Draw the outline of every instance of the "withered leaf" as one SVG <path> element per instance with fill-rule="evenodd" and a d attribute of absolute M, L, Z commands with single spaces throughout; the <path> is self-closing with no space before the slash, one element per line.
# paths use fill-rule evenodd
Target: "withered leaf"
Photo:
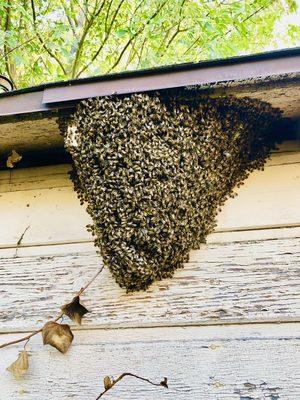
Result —
<path fill-rule="evenodd" d="M 65 305 L 61 307 L 62 312 L 72 320 L 78 324 L 81 324 L 82 317 L 87 313 L 89 312 L 80 302 L 80 298 L 79 296 L 75 296 L 71 302 L 66 304 Z"/>
<path fill-rule="evenodd" d="M 17 151 L 13 150 L 12 151 L 10 156 L 8 156 L 6 164 L 8 168 L 12 168 L 16 165 L 15 164 L 22 160 L 22 155 L 20 155 Z"/>
<path fill-rule="evenodd" d="M 113 385 L 114 381 L 108 376 L 105 376 L 103 382 L 104 382 L 104 386 L 105 390 L 109 390 Z"/>
<path fill-rule="evenodd" d="M 16 361 L 13 362 L 7 369 L 8 371 L 12 373 L 15 378 L 19 378 L 23 376 L 27 371 L 29 367 L 28 354 L 25 350 L 24 350 L 20 352 L 18 357 Z"/>
<path fill-rule="evenodd" d="M 160 382 L 160 385 L 166 388 L 168 388 L 168 384 L 167 377 L 164 377 L 164 380 Z"/>
<path fill-rule="evenodd" d="M 43 342 L 44 346 L 48 344 L 54 347 L 62 353 L 66 353 L 71 344 L 73 340 L 74 336 L 68 324 L 59 324 L 55 322 L 51 321 L 45 324 L 42 331 Z"/>

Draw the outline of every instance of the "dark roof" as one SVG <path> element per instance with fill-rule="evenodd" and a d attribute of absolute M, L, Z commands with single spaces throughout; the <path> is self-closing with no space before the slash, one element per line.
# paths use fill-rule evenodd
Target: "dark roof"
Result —
<path fill-rule="evenodd" d="M 218 59 L 196 62 L 192 62 L 176 64 L 161 66 L 153 68 L 119 72 L 105 75 L 74 79 L 66 81 L 59 81 L 47 83 L 8 92 L 0 93 L 0 98 L 23 93 L 29 93 L 44 90 L 50 88 L 71 86 L 80 84 L 105 81 L 109 81 L 124 78 L 137 77 L 155 74 L 167 73 L 179 71 L 184 71 L 219 66 L 228 66 L 234 64 L 277 59 L 296 56 L 300 56 L 300 47 L 285 49 L 247 55 L 237 56 L 229 58 Z"/>
<path fill-rule="evenodd" d="M 63 144 L 56 121 L 57 113 L 60 109 L 73 109 L 81 99 L 114 94 L 123 94 L 177 88 L 185 88 L 199 92 L 204 95 L 222 96 L 230 94 L 240 97 L 259 98 L 282 110 L 285 116 L 295 118 L 300 118 L 300 48 L 296 48 L 259 54 L 237 57 L 226 59 L 183 64 L 162 67 L 145 70 L 134 71 L 46 84 L 0 94 L 0 154 L 5 154 L 12 148 L 21 151 L 27 151 L 60 148 Z"/>
<path fill-rule="evenodd" d="M 71 106 L 71 102 L 76 102 L 84 98 L 116 94 L 122 94 L 196 85 L 207 87 L 222 83 L 247 81 L 259 78 L 266 78 L 300 73 L 300 48 L 289 49 L 258 54 L 194 63 L 179 64 L 144 70 L 132 71 L 73 80 L 50 83 L 0 94 L 0 116 L 11 115 L 43 111 Z"/>

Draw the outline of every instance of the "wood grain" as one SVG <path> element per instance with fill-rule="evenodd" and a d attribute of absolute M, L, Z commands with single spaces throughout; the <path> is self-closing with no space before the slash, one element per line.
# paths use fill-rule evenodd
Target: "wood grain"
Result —
<path fill-rule="evenodd" d="M 84 327 L 134 327 L 217 324 L 255 322 L 300 321 L 300 238 L 287 238 L 282 239 L 203 245 L 200 250 L 191 252 L 190 261 L 183 269 L 176 272 L 174 277 L 154 284 L 145 292 L 127 294 L 116 283 L 106 268 L 83 297 L 86 306 L 91 312 L 84 320 Z M 53 317 L 59 312 L 59 307 L 71 299 L 73 293 L 80 289 L 95 273 L 102 262 L 90 243 L 69 245 L 32 247 L 15 250 L 15 249 L 0 250 L 0 328 L 2 332 L 31 330 Z"/>
<path fill-rule="evenodd" d="M 39 150 L 63 147 L 63 139 L 58 130 L 57 118 L 45 118 L 41 119 L 36 119 L 32 121 L 28 120 L 22 120 L 4 123 L 0 123 L 0 155 L 4 155 L 8 153 L 13 149 L 17 150 L 18 152 L 35 151 L 41 151 Z"/>
<path fill-rule="evenodd" d="M 59 354 L 56 349 L 42 346 L 40 337 L 35 337 L 28 347 L 30 355 L 30 371 L 21 380 L 15 381 L 5 369 L 17 357 L 17 352 L 22 346 L 15 346 L 1 350 L 0 364 L 1 382 L 1 400 L 39 400 L 43 399 L 60 400 L 94 400 L 102 388 L 102 380 L 105 375 L 116 376 L 125 371 L 132 372 L 158 381 L 167 375 L 171 389 L 157 388 L 129 378 L 114 388 L 105 398 L 117 400 L 187 400 L 210 400 L 214 399 L 225 400 L 273 400 L 277 399 L 296 400 L 300 399 L 300 375 L 299 346 L 300 324 L 291 324 L 275 325 L 255 325 L 212 327 L 169 328 L 82 331 L 76 332 L 73 344 L 66 355 Z M 2 335 L 1 342 L 17 337 L 15 335 Z"/>

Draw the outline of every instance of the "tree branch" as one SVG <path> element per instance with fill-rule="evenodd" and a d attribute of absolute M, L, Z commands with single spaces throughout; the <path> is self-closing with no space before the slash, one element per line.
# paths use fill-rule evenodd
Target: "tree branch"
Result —
<path fill-rule="evenodd" d="M 140 51 L 140 53 L 138 59 L 137 68 L 139 68 L 141 63 L 143 52 L 145 47 L 146 37 L 143 41 Z"/>
<path fill-rule="evenodd" d="M 179 29 L 179 25 L 177 29 L 171 37 L 166 46 L 166 50 L 167 49 L 169 48 L 171 44 L 177 36 L 179 34 L 187 31 L 188 30 L 187 28 L 183 29 Z"/>
<path fill-rule="evenodd" d="M 16 88 L 15 75 L 15 67 L 11 62 L 10 57 L 7 55 L 10 54 L 12 50 L 10 50 L 12 49 L 8 46 L 7 41 L 5 36 L 3 49 L 4 51 L 5 64 L 8 75 L 15 88 Z M 6 35 L 10 30 L 11 24 L 11 11 L 12 5 L 11 0 L 7 0 L 7 6 L 5 7 L 6 13 L 5 25 L 4 30 Z"/>
<path fill-rule="evenodd" d="M 98 400 L 113 387 L 124 378 L 124 377 L 129 376 L 136 378 L 136 379 L 144 381 L 154 386 L 159 386 L 163 387 L 168 388 L 167 379 L 165 376 L 164 380 L 159 383 L 152 382 L 152 381 L 146 378 L 141 377 L 132 373 L 123 373 L 115 380 L 110 381 L 110 383 L 104 391 L 100 393 L 96 400 Z"/>
<path fill-rule="evenodd" d="M 33 25 L 36 35 L 42 46 L 49 55 L 58 63 L 62 70 L 65 75 L 66 73 L 66 71 L 62 63 L 59 59 L 48 47 L 45 43 L 43 39 L 40 35 L 36 27 L 36 12 L 35 7 L 34 0 L 31 0 L 31 5 L 33 20 Z"/>
<path fill-rule="evenodd" d="M 4 52 L 2 57 L 4 57 L 8 55 L 19 48 L 30 42 L 36 38 L 34 37 L 36 36 L 32 37 L 21 43 L 13 48 L 9 49 L 5 54 Z"/>
<path fill-rule="evenodd" d="M 77 71 L 80 58 L 80 57 L 82 53 L 85 40 L 86 37 L 94 21 L 98 16 L 102 10 L 105 4 L 105 0 L 103 0 L 98 10 L 96 10 L 97 4 L 95 5 L 95 9 L 93 14 L 92 14 L 90 18 L 85 14 L 86 19 L 85 20 L 85 24 L 83 32 L 79 42 L 75 57 L 75 59 L 72 70 L 72 78 L 78 77 L 77 76 Z"/>
<path fill-rule="evenodd" d="M 117 59 L 113 65 L 111 66 L 107 72 L 107 74 L 111 72 L 119 63 L 128 47 L 131 43 L 145 28 L 151 21 L 153 19 L 158 15 L 161 10 L 165 5 L 167 2 L 167 0 L 163 2 L 163 3 L 155 12 L 137 32 L 128 40 L 126 44 L 121 51 L 118 58 Z"/>
<path fill-rule="evenodd" d="M 106 34 L 107 34 L 108 26 L 108 20 L 110 11 L 113 1 L 114 0 L 110 0 L 106 13 L 104 26 L 106 27 L 104 29 Z"/>
<path fill-rule="evenodd" d="M 77 38 L 77 34 L 75 29 L 74 22 L 71 18 L 68 12 L 68 9 L 66 3 L 65 5 L 65 0 L 63 0 L 62 5 L 62 6 L 64 9 L 65 14 L 71 29 L 73 34 L 75 38 Z"/>
<path fill-rule="evenodd" d="M 121 7 L 125 0 L 121 0 L 116 9 L 111 20 L 109 27 L 107 31 L 104 39 L 100 46 L 94 55 L 88 63 L 77 73 L 76 78 L 77 78 L 93 63 L 100 53 L 108 39 L 114 23 L 117 16 Z"/>
<path fill-rule="evenodd" d="M 180 33 L 184 32 L 188 30 L 187 28 L 183 29 L 181 29 L 181 24 L 184 18 L 183 16 L 182 18 L 182 13 L 184 5 L 186 1 L 187 0 L 182 0 L 182 2 L 180 6 L 179 15 L 179 21 L 176 30 L 172 36 L 171 37 L 166 46 L 166 50 L 167 49 L 169 48 L 171 44 L 177 36 Z"/>
<path fill-rule="evenodd" d="M 250 19 L 264 9 L 265 9 L 270 6 L 272 2 L 271 2 L 267 5 L 262 6 L 249 15 L 244 19 L 243 18 L 242 23 L 245 22 Z M 234 25 L 234 27 L 229 29 L 224 33 L 226 34 L 218 34 L 214 36 L 211 40 L 212 41 L 217 38 L 219 38 L 226 37 L 234 28 L 237 29 Z M 188 48 L 184 53 L 184 55 L 188 53 L 200 39 L 202 35 L 202 32 L 196 39 Z"/>

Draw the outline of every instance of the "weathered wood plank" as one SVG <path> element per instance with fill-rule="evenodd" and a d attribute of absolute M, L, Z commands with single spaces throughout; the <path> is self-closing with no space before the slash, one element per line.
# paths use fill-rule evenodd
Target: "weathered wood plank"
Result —
<path fill-rule="evenodd" d="M 67 173 L 71 170 L 71 164 L 60 164 L 58 165 L 44 166 L 32 168 L 27 168 L 6 170 L 0 171 L 0 194 L 8 192 L 23 191 L 54 188 L 65 187 L 72 187 L 72 183 Z"/>
<path fill-rule="evenodd" d="M 216 243 L 221 243 L 236 242 L 256 240 L 294 238 L 300 238 L 300 227 L 287 227 L 285 228 L 276 228 L 258 229 L 235 231 L 216 232 L 209 235 L 206 242 L 209 244 Z M 59 243 L 50 240 L 48 243 L 33 243 L 23 244 L 23 240 L 20 245 L 16 246 L 16 244 L 6 245 L 0 245 L 1 253 L 2 255 L 6 254 L 10 255 L 15 254 L 17 247 L 19 253 L 24 248 L 45 247 L 45 251 L 48 255 L 48 246 L 51 245 L 55 249 L 60 248 L 58 245 L 76 244 L 78 246 L 89 243 L 90 248 L 93 248 L 93 241 L 91 237 L 86 237 L 85 239 L 60 241 Z"/>
<path fill-rule="evenodd" d="M 17 350 L 22 348 L 22 344 L 0 350 L 1 400 L 19 400 L 23 399 L 38 400 L 50 398 L 54 400 L 81 399 L 94 400 L 102 389 L 102 379 L 106 374 L 117 376 L 126 370 L 158 381 L 164 376 L 168 376 L 170 389 L 157 388 L 129 378 L 121 383 L 106 395 L 106 399 L 139 400 L 187 400 L 210 400 L 214 399 L 247 400 L 277 399 L 298 400 L 300 396 L 300 367 L 299 352 L 300 324 L 283 324 L 279 325 L 257 325 L 206 327 L 168 328 L 80 331 L 76 332 L 73 344 L 66 355 L 59 354 L 55 349 L 42 346 L 40 337 L 35 337 L 28 346 L 31 368 L 27 375 L 16 382 L 5 369 L 17 357 Z M 14 339 L 17 335 L 2 335 L 1 342 Z"/>
<path fill-rule="evenodd" d="M 68 177 L 67 173 L 71 168 L 71 164 L 61 164 L 59 165 L 55 165 L 31 168 L 6 170 L 0 171 L 0 186 L 1 192 L 38 189 L 47 189 L 50 187 L 72 187 L 72 184 Z M 300 161 L 300 140 L 298 141 L 292 141 L 284 142 L 266 163 L 265 169 L 266 168 L 273 166 L 288 164 L 299 163 Z"/>
<path fill-rule="evenodd" d="M 0 218 L 2 228 L 0 232 L 0 247 L 14 246 L 28 225 L 29 227 L 21 243 L 28 245 L 86 241 L 92 239 L 85 227 L 91 221 L 85 210 L 80 204 L 67 174 L 69 168 L 68 164 L 55 167 L 45 167 L 0 173 Z M 264 171 L 259 171 L 252 174 L 242 187 L 238 189 L 238 197 L 228 200 L 218 218 L 218 225 L 215 232 L 249 230 L 282 227 L 300 226 L 300 152 L 275 153 Z"/>
<path fill-rule="evenodd" d="M 45 118 L 41 119 L 37 119 L 32 121 L 24 120 L 26 121 L 17 121 L 0 124 L 0 154 L 3 155 L 8 153 L 13 149 L 14 149 L 20 152 L 33 151 L 39 151 L 45 149 L 63 147 L 63 139 L 58 130 L 57 118 Z"/>
<path fill-rule="evenodd" d="M 17 243 L 20 237 L 27 227 L 29 227 L 22 241 L 23 244 L 38 244 L 57 243 L 67 241 L 72 241 L 91 240 L 91 236 L 86 230 L 86 225 L 90 223 L 90 219 L 84 208 L 80 205 L 76 195 L 71 187 L 64 188 L 59 188 L 23 191 L 3 193 L 0 198 L 0 218 L 1 222 L 0 239 L 0 246 L 12 245 Z"/>
<path fill-rule="evenodd" d="M 253 229 L 269 226 L 274 226 L 299 225 L 300 219 L 300 211 L 299 207 L 300 199 L 300 163 L 287 165 L 278 165 L 267 168 L 263 171 L 256 172 L 252 173 L 246 181 L 244 185 L 237 190 L 238 196 L 233 199 L 229 199 L 226 203 L 218 217 L 218 230 Z"/>
<path fill-rule="evenodd" d="M 289 238 L 293 238 L 300 237 L 300 227 L 292 227 L 290 228 L 281 228 L 259 229 L 230 231 L 221 232 L 217 232 L 210 234 L 207 238 L 207 243 L 221 243 L 234 242 L 254 240 L 273 239 Z"/>
<path fill-rule="evenodd" d="M 300 238 L 282 239 L 203 245 L 201 249 L 191 253 L 190 262 L 171 279 L 166 279 L 153 285 L 145 292 L 128 294 L 115 283 L 108 270 L 104 271 L 83 297 L 90 312 L 85 319 L 85 325 L 91 327 L 134 327 L 184 325 L 191 325 L 277 321 L 275 322 L 300 320 Z M 93 276 L 101 264 L 101 259 L 92 248 L 91 243 L 18 249 L 0 250 L 0 325 L 2 332 L 30 330 L 56 315 L 60 306 L 71 299 L 73 293 L 78 290 Z"/>

